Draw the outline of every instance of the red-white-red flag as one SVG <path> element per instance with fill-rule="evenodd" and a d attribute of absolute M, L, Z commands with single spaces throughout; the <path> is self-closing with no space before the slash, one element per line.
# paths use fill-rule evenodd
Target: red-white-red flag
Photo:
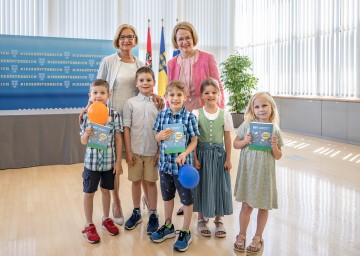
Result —
<path fill-rule="evenodd" d="M 150 26 L 150 20 L 148 20 L 149 25 L 148 26 L 147 40 L 147 44 L 146 61 L 146 65 L 147 67 L 152 68 L 152 50 L 151 43 Z"/>

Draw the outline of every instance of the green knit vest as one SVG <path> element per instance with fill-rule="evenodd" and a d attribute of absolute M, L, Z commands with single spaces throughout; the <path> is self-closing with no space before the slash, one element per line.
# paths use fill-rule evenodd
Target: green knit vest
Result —
<path fill-rule="evenodd" d="M 224 129 L 224 111 L 223 109 L 219 109 L 219 113 L 217 118 L 215 120 L 211 120 L 207 119 L 204 113 L 203 108 L 199 108 L 201 109 L 198 109 L 199 113 L 199 129 L 200 133 L 199 140 L 201 142 L 206 142 L 222 144 L 223 143 Z"/>

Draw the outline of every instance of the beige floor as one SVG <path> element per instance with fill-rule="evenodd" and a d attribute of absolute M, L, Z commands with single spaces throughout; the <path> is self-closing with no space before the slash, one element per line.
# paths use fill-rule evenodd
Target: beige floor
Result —
<path fill-rule="evenodd" d="M 264 237 L 265 245 L 261 255 L 314 255 L 318 256 L 337 255 L 360 255 L 360 147 L 341 143 L 285 133 L 285 145 L 283 149 L 283 158 L 277 162 L 277 177 L 279 204 L 279 209 L 271 211 Z M 159 244 L 153 244 L 145 233 L 147 214 L 143 214 L 144 222 L 133 231 L 125 231 L 122 226 L 119 236 L 111 237 L 100 229 L 101 208 L 101 199 L 100 194 L 95 195 L 94 219 L 101 237 L 101 243 L 94 245 L 87 243 L 81 234 L 84 221 L 82 202 L 82 164 L 60 166 L 46 166 L 0 171 L 0 255 L 153 255 L 167 255 L 180 254 L 172 250 L 173 239 Z M 197 234 L 194 213 L 192 222 L 193 242 L 185 255 L 237 255 L 233 250 L 233 243 L 238 230 L 238 217 L 241 204 L 234 201 L 234 215 L 225 217 L 225 225 L 227 229 L 227 237 L 223 239 L 201 237 Z M 131 213 L 132 207 L 130 183 L 126 178 L 126 169 L 121 181 L 122 204 L 127 217 Z M 239 155 L 239 150 L 233 150 L 232 184 L 234 186 Z M 256 228 L 255 210 L 248 229 L 249 242 Z M 182 218 L 175 215 L 173 220 L 176 226 L 180 226 Z M 162 200 L 159 200 L 158 207 L 161 218 L 163 215 Z M 176 200 L 176 208 L 180 205 Z M 212 222 L 210 228 L 214 227 Z"/>

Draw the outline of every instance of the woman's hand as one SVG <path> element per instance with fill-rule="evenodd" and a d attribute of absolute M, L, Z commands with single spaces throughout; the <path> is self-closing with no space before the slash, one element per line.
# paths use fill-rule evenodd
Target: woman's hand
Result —
<path fill-rule="evenodd" d="M 153 100 L 158 110 L 162 110 L 164 107 L 164 102 L 162 98 L 158 95 L 157 94 L 153 94 Z"/>
<path fill-rule="evenodd" d="M 92 103 L 93 102 L 89 100 L 87 105 L 81 112 L 79 116 L 79 123 L 80 125 L 83 121 L 83 120 L 82 118 L 84 114 L 85 114 Z"/>

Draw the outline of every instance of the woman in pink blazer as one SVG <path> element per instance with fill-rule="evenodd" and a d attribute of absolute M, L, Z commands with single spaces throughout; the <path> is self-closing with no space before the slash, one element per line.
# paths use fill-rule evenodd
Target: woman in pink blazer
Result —
<path fill-rule="evenodd" d="M 219 107 L 223 108 L 225 107 L 224 100 L 224 90 L 220 79 L 218 67 L 214 57 L 212 54 L 195 49 L 198 41 L 198 35 L 193 25 L 188 22 L 179 22 L 174 28 L 172 34 L 172 42 L 174 48 L 180 50 L 180 54 L 168 61 L 168 81 L 179 80 L 183 81 L 186 86 L 187 94 L 187 98 L 184 104 L 187 110 L 191 112 L 193 109 L 197 109 L 202 107 L 205 103 L 201 100 L 200 87 L 201 83 L 205 78 L 212 77 L 219 83 L 221 95 L 219 102 Z"/>

